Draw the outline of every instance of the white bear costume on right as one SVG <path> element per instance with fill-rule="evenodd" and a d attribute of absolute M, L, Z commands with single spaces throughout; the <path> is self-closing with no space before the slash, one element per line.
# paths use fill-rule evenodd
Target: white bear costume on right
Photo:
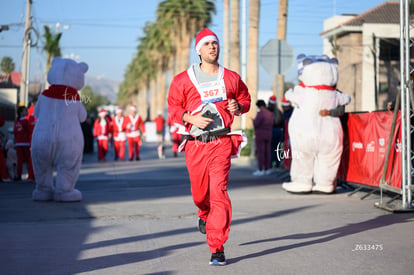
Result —
<path fill-rule="evenodd" d="M 343 131 L 339 118 L 330 116 L 320 116 L 319 111 L 323 109 L 332 109 L 340 105 L 350 104 L 350 96 L 341 93 L 334 88 L 338 80 L 337 59 L 330 59 L 326 56 L 313 56 L 304 58 L 299 67 L 303 64 L 303 71 L 299 78 L 302 82 L 293 89 L 286 92 L 285 96 L 295 107 L 289 122 L 289 131 L 292 153 L 292 163 L 290 172 L 291 182 L 281 185 L 286 191 L 294 193 L 308 193 L 312 191 L 324 193 L 333 193 L 336 187 L 335 181 L 343 149 Z"/>
<path fill-rule="evenodd" d="M 66 202 L 78 201 L 82 200 L 82 195 L 80 191 L 74 188 L 79 175 L 83 152 L 84 141 L 80 123 L 86 120 L 87 113 L 82 103 L 78 92 L 84 85 L 84 75 L 88 68 L 87 63 L 78 63 L 74 60 L 57 57 L 53 59 L 51 67 L 48 73 L 48 81 L 51 85 L 48 89 L 44 90 L 38 99 L 35 109 L 34 114 L 38 119 L 33 132 L 32 141 L 32 159 L 34 171 L 36 179 L 36 187 L 32 194 L 32 199 L 36 201 L 45 201 L 52 200 Z M 54 183 L 53 173 L 56 168 L 57 175 Z"/>

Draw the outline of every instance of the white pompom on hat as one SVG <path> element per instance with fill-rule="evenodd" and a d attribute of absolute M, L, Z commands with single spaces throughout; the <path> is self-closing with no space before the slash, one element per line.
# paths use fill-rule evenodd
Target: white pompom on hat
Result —
<path fill-rule="evenodd" d="M 209 29 L 207 28 L 205 28 L 196 35 L 195 48 L 195 49 L 198 55 L 200 52 L 201 47 L 205 42 L 210 41 L 216 41 L 218 44 L 219 42 L 217 35 Z"/>

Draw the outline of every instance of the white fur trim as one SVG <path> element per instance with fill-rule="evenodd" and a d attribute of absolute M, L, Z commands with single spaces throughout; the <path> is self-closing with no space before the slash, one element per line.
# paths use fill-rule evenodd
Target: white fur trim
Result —
<path fill-rule="evenodd" d="M 207 36 L 206 36 L 201 39 L 200 40 L 197 44 L 195 48 L 197 53 L 198 55 L 199 53 L 199 52 L 203 44 L 208 41 L 214 41 L 218 43 L 219 42 L 217 37 L 213 35 L 209 35 Z"/>

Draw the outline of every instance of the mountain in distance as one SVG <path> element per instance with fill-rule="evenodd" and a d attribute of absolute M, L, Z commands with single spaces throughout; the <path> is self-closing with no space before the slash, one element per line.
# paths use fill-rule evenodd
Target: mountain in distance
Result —
<path fill-rule="evenodd" d="M 86 76 L 85 79 L 85 86 L 90 86 L 92 89 L 94 93 L 99 94 L 103 96 L 105 96 L 109 99 L 111 103 L 116 103 L 119 86 L 121 82 L 120 80 L 112 79 L 107 77 L 101 76 Z"/>

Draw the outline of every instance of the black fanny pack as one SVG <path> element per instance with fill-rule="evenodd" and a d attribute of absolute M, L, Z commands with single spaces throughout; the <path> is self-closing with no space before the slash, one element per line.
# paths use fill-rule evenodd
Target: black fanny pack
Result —
<path fill-rule="evenodd" d="M 183 135 L 184 139 L 191 140 L 196 140 L 201 141 L 205 143 L 215 139 L 218 137 L 225 135 L 229 133 L 230 133 L 230 127 L 226 127 L 218 130 L 206 132 L 196 137 L 190 136 L 192 135 L 187 135 L 184 136 Z"/>

